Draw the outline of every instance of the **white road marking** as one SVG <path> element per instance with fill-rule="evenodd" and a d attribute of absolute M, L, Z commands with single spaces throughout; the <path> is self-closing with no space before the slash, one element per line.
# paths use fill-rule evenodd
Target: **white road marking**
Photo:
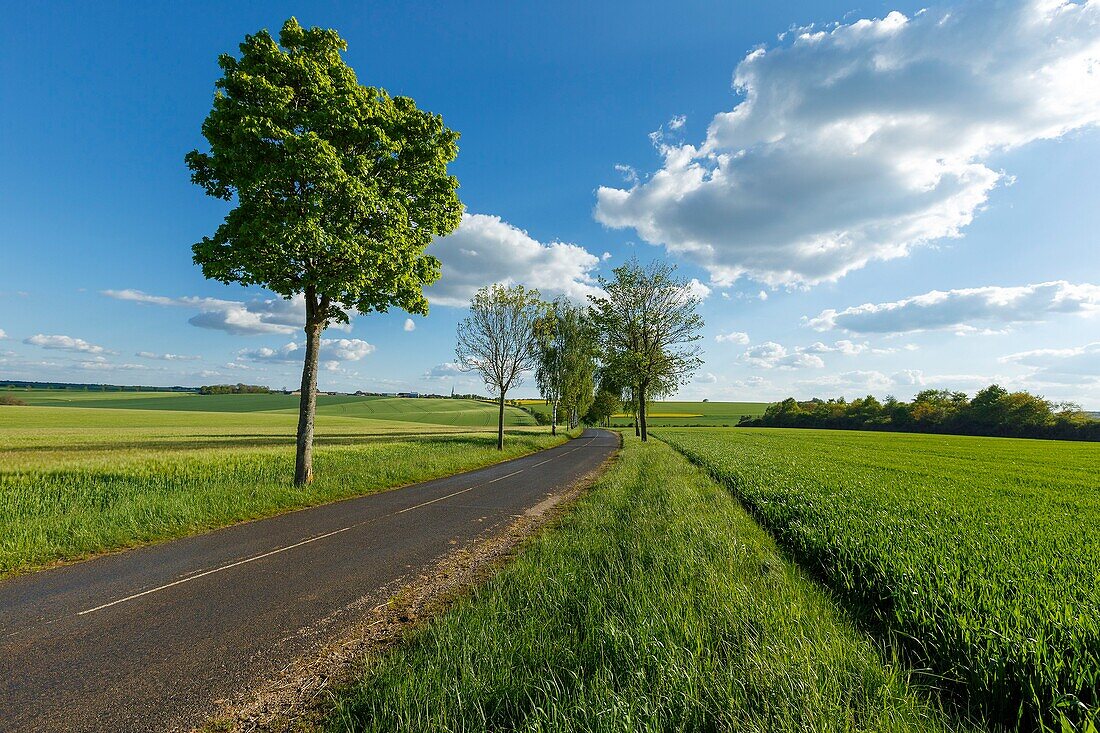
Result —
<path fill-rule="evenodd" d="M 186 576 L 175 581 L 77 612 L 78 617 L 127 602 L 189 582 L 262 559 L 348 531 L 368 523 L 415 510 L 513 476 L 522 473 L 524 468 L 504 476 L 410 507 L 385 515 L 367 520 L 286 546 L 202 572 Z M 530 468 L 539 466 L 573 452 L 581 447 L 587 447 L 596 439 L 592 438 L 585 444 L 535 465 Z"/>

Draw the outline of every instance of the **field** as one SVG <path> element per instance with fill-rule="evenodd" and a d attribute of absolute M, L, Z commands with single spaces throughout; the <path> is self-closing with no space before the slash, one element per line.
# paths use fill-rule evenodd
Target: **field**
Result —
<path fill-rule="evenodd" d="M 916 668 L 929 668 L 928 684 L 940 687 L 968 714 L 1013 728 L 1021 719 L 1026 730 L 1041 721 L 1057 726 L 1063 718 L 1085 729 L 1100 705 L 1100 531 L 1100 452 L 1094 444 L 969 437 L 774 429 L 666 430 L 657 433 L 733 491 L 806 569 L 825 582 L 865 625 Z"/>
<path fill-rule="evenodd" d="M 327 725 L 333 731 L 735 731 L 940 731 L 966 729 L 940 717 L 898 667 L 884 664 L 871 639 L 851 625 L 824 592 L 783 558 L 772 541 L 724 489 L 667 446 L 655 440 L 644 445 L 629 434 L 622 456 L 554 530 L 540 535 L 505 570 L 395 650 L 369 660 L 361 681 L 340 696 Z"/>
<path fill-rule="evenodd" d="M 9 392 L 32 406 L 54 406 L 115 409 L 249 413 L 259 412 L 297 415 L 299 398 L 294 395 L 275 394 L 201 395 L 190 393 L 143 392 L 85 392 L 73 390 L 13 390 Z M 478 401 L 425 398 L 419 399 L 341 395 L 318 395 L 318 416 L 335 416 L 470 427 L 496 427 L 497 405 Z M 520 410 L 508 407 L 506 411 L 506 424 L 516 426 L 535 424 L 534 418 Z"/>
<path fill-rule="evenodd" d="M 650 404 L 646 423 L 651 427 L 670 426 L 735 426 L 743 415 L 756 416 L 762 415 L 770 403 L 760 402 L 704 402 L 658 401 Z M 549 416 L 550 408 L 544 400 L 519 400 L 525 408 Z M 613 426 L 626 426 L 633 423 L 633 415 L 621 413 L 612 418 Z"/>
<path fill-rule="evenodd" d="M 16 393 L 29 403 L 52 406 L 0 406 L 0 577 L 60 560 L 196 532 L 289 509 L 367 493 L 478 467 L 561 442 L 532 425 L 531 416 L 513 408 L 507 413 L 511 427 L 503 456 L 495 448 L 495 406 L 474 401 L 371 398 L 327 398 L 317 417 L 316 482 L 305 490 L 292 487 L 293 439 L 297 416 L 293 397 L 278 395 L 176 395 L 169 393 L 51 393 L 44 391 Z"/>

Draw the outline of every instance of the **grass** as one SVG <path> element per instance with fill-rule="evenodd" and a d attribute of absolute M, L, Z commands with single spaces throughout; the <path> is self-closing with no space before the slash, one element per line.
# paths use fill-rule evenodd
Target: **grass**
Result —
<path fill-rule="evenodd" d="M 886 641 L 916 665 L 929 667 L 933 678 L 971 714 L 1010 728 L 1067 723 L 1084 730 L 1096 720 L 1100 694 L 1100 531 L 1100 451 L 1092 444 L 969 437 L 773 429 L 662 430 L 657 433 L 731 489 L 794 556 L 832 588 Z"/>
<path fill-rule="evenodd" d="M 959 729 L 936 713 L 907 683 L 897 666 L 884 665 L 873 643 L 846 620 L 823 591 L 782 558 L 771 540 L 725 490 L 667 446 L 654 440 L 644 446 L 629 435 L 620 459 L 553 531 L 541 534 L 504 570 L 395 650 L 370 660 L 361 682 L 341 696 L 327 726 L 332 730 L 535 731 L 933 731 Z"/>
<path fill-rule="evenodd" d="M 650 404 L 646 422 L 650 428 L 666 426 L 735 426 L 743 415 L 756 417 L 762 415 L 771 403 L 761 402 L 706 402 L 658 401 Z M 529 410 L 550 415 L 550 407 L 542 400 L 520 400 L 521 404 Z M 621 413 L 614 416 L 611 423 L 615 426 L 626 426 L 633 423 L 633 415 Z"/>
<path fill-rule="evenodd" d="M 42 389 L 38 390 L 11 390 L 10 394 L 33 406 L 54 406 L 111 409 L 246 413 L 275 412 L 297 416 L 299 397 L 294 395 L 274 394 L 236 394 L 202 395 L 191 393 L 147 392 L 90 392 Z M 350 395 L 318 395 L 318 416 L 353 417 L 395 421 L 471 427 L 495 427 L 498 409 L 495 403 L 464 399 L 365 397 Z M 512 426 L 535 425 L 534 419 L 522 410 L 509 406 L 506 410 L 506 424 Z"/>
<path fill-rule="evenodd" d="M 318 415 L 315 460 L 317 481 L 305 490 L 292 486 L 294 410 L 229 410 L 221 398 L 254 397 L 249 394 L 183 398 L 208 401 L 221 408 L 210 412 L 109 407 L 4 407 L 0 412 L 0 577 L 86 555 L 194 533 L 224 525 L 472 469 L 559 443 L 542 428 L 511 427 L 503 455 L 495 450 L 495 431 L 472 432 L 471 415 L 481 409 L 480 403 L 456 400 L 444 410 L 438 407 L 376 410 L 370 415 Z M 130 393 L 115 402 L 169 399 L 178 396 L 134 396 Z M 428 423 L 428 416 L 439 416 L 443 424 Z M 406 420 L 385 420 L 380 415 L 401 416 Z"/>

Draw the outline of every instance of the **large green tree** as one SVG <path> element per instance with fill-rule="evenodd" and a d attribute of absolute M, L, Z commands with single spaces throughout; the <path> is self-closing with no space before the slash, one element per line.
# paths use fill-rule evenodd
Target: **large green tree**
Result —
<path fill-rule="evenodd" d="M 647 402 L 655 396 L 671 393 L 689 379 L 702 363 L 695 342 L 699 340 L 703 321 L 697 310 L 700 300 L 693 292 L 688 282 L 675 276 L 675 266 L 657 261 L 643 267 L 634 259 L 614 270 L 614 279 L 599 278 L 605 295 L 601 297 L 591 296 L 591 318 L 600 338 L 606 366 L 620 382 L 629 385 L 636 404 L 638 431 L 643 441 L 647 440 Z"/>
<path fill-rule="evenodd" d="M 505 401 L 508 390 L 522 382 L 523 374 L 535 368 L 537 363 L 536 325 L 546 312 L 546 304 L 541 301 L 537 290 L 526 289 L 521 285 L 506 286 L 496 284 L 477 290 L 471 301 L 469 314 L 459 325 L 457 331 L 456 360 L 460 370 L 477 372 L 491 391 L 498 395 L 498 450 L 503 450 Z"/>
<path fill-rule="evenodd" d="M 295 477 L 298 486 L 311 481 L 318 356 L 322 332 L 333 322 L 347 323 L 352 310 L 364 314 L 396 307 L 420 315 L 429 310 L 421 288 L 439 279 L 440 262 L 423 251 L 435 238 L 453 231 L 460 222 L 462 207 L 456 192 L 459 183 L 446 170 L 457 154 L 457 133 L 445 127 L 441 116 L 420 110 L 410 98 L 389 96 L 384 89 L 362 86 L 342 57 L 347 43 L 333 30 L 301 27 L 293 17 L 284 24 L 277 43 L 266 30 L 246 37 L 238 58 L 223 54 L 218 60 L 224 76 L 218 81 L 212 109 L 202 127 L 210 152 L 193 151 L 185 157 L 194 181 L 212 196 L 235 203 L 215 233 L 193 246 L 194 258 L 206 277 L 229 283 L 263 286 L 289 299 L 301 295 L 305 302 L 305 345 Z"/>

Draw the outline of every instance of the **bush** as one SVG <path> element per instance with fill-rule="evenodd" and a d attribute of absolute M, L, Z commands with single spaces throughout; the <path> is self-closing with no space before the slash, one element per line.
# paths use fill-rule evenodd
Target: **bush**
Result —
<path fill-rule="evenodd" d="M 0 395 L 0 405 L 24 406 L 28 405 L 25 401 L 12 395 Z"/>

